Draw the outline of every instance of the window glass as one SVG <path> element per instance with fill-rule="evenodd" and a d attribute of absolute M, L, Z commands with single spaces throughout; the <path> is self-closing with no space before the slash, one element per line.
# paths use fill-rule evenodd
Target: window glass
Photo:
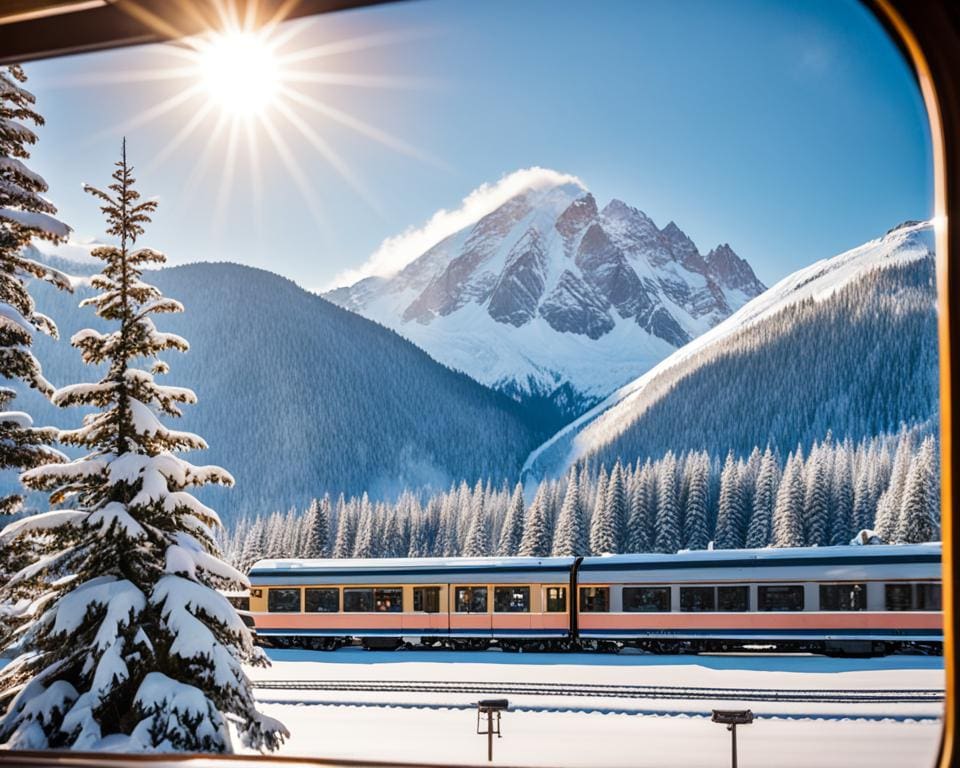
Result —
<path fill-rule="evenodd" d="M 622 592 L 623 598 L 623 612 L 669 612 L 671 608 L 670 587 L 624 587 Z"/>
<path fill-rule="evenodd" d="M 680 610 L 686 612 L 703 612 L 715 610 L 715 591 L 714 587 L 680 587 Z"/>
<path fill-rule="evenodd" d="M 440 611 L 440 587 L 416 587 L 413 591 L 413 610 L 418 612 L 437 613 Z"/>
<path fill-rule="evenodd" d="M 546 612 L 565 612 L 567 609 L 567 601 L 566 603 L 567 589 L 564 587 L 548 587 L 546 590 Z"/>
<path fill-rule="evenodd" d="M 804 594 L 802 585 L 776 585 L 772 586 L 758 586 L 758 611 L 802 611 L 804 607 Z"/>
<path fill-rule="evenodd" d="M 605 587 L 582 587 L 580 590 L 580 611 L 585 612 L 609 612 L 609 588 Z"/>
<path fill-rule="evenodd" d="M 516 586 L 514 587 L 495 587 L 494 592 L 494 608 L 495 612 L 529 612 L 530 608 L 530 588 L 526 586 Z"/>
<path fill-rule="evenodd" d="M 912 585 L 908 584 L 885 584 L 885 609 L 888 611 L 907 611 L 912 610 L 913 602 L 913 592 Z"/>
<path fill-rule="evenodd" d="M 402 595 L 402 588 L 398 587 L 391 587 L 389 588 L 379 588 L 374 591 L 375 610 L 379 612 L 403 612 Z"/>
<path fill-rule="evenodd" d="M 916 609 L 922 611 L 938 611 L 942 609 L 942 597 L 941 593 L 942 589 L 941 584 L 938 583 L 916 584 Z"/>
<path fill-rule="evenodd" d="M 374 609 L 373 589 L 349 588 L 343 589 L 343 610 L 346 612 L 372 612 Z"/>
<path fill-rule="evenodd" d="M 271 588 L 268 593 L 268 612 L 298 612 L 301 610 L 300 605 L 300 590 L 293 588 Z"/>
<path fill-rule="evenodd" d="M 725 612 L 745 612 L 749 611 L 749 587 L 745 585 L 736 585 L 734 586 L 721 586 L 717 587 L 717 610 Z"/>
<path fill-rule="evenodd" d="M 859 583 L 854 584 L 821 584 L 819 588 L 820 598 L 820 611 L 857 611 L 866 609 L 866 585 Z"/>
<path fill-rule="evenodd" d="M 487 612 L 487 587 L 457 587 L 455 595 L 455 608 L 456 612 L 467 613 L 483 613 Z"/>
<path fill-rule="evenodd" d="M 306 612 L 339 612 L 339 588 L 307 588 L 305 591 L 305 608 Z"/>

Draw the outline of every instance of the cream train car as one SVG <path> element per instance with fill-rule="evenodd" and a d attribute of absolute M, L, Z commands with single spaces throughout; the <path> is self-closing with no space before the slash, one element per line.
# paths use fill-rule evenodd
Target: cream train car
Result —
<path fill-rule="evenodd" d="M 627 646 L 660 653 L 736 650 L 783 650 L 834 653 L 940 652 L 942 645 L 940 544 L 711 551 L 574 558 L 433 558 L 348 560 L 263 560 L 251 568 L 250 610 L 260 641 L 270 645 L 333 648 L 356 641 L 371 647 L 425 646 L 479 649 L 494 646 L 510 650 L 616 650 Z"/>

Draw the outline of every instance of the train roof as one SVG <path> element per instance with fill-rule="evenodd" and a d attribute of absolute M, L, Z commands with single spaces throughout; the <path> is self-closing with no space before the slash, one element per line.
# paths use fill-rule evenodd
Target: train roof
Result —
<path fill-rule="evenodd" d="M 926 562 L 939 561 L 941 554 L 940 541 L 922 544 L 910 544 L 789 548 L 776 548 L 725 550 L 694 550 L 670 554 L 651 553 L 595 556 L 583 558 L 582 570 L 616 570 L 651 566 L 684 568 L 693 565 L 753 565 L 800 564 L 804 561 L 854 561 L 921 560 Z M 251 575 L 286 572 L 292 574 L 305 571 L 336 573 L 341 572 L 427 572 L 452 571 L 471 572 L 488 571 L 567 571 L 575 561 L 575 557 L 428 557 L 424 558 L 314 559 L 266 559 L 255 562 L 250 571 Z"/>
<path fill-rule="evenodd" d="M 940 559 L 942 546 L 940 542 L 917 544 L 887 544 L 858 546 L 847 545 L 815 547 L 707 550 L 690 550 L 672 554 L 643 553 L 615 555 L 610 554 L 583 558 L 582 568 L 626 568 L 639 565 L 668 564 L 682 567 L 693 562 L 699 563 L 708 561 L 719 566 L 734 561 L 740 564 L 773 564 L 785 561 L 795 562 L 805 560 L 838 560 L 873 558 L 910 559 L 921 558 L 925 560 Z"/>
<path fill-rule="evenodd" d="M 313 570 L 346 571 L 364 570 L 369 571 L 410 571 L 422 569 L 432 571 L 441 569 L 498 570 L 568 570 L 577 558 L 571 557 L 425 557 L 421 558 L 389 558 L 299 559 L 266 559 L 255 562 L 250 571 L 251 575 L 262 572 Z"/>

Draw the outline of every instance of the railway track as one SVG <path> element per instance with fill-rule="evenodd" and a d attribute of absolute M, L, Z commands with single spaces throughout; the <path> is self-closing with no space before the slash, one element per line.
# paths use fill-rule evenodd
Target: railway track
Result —
<path fill-rule="evenodd" d="M 257 690 L 278 690 L 358 692 L 475 694 L 483 696 L 550 696 L 631 699 L 699 700 L 818 703 L 937 703 L 943 701 L 943 691 L 936 689 L 762 689 L 675 686 L 500 682 L 342 680 L 262 680 L 253 682 Z"/>

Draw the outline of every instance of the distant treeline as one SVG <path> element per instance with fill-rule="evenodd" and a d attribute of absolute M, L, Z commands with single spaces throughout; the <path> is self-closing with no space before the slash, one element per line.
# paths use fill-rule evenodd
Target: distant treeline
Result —
<path fill-rule="evenodd" d="M 775 449 L 753 449 L 746 457 L 690 452 L 636 464 L 578 465 L 563 479 L 541 481 L 528 505 L 521 485 L 495 487 L 482 481 L 425 498 L 406 492 L 395 503 L 371 502 L 367 496 L 317 499 L 303 512 L 294 509 L 242 520 L 222 544 L 230 560 L 244 569 L 260 558 L 311 557 L 535 556 L 641 552 L 671 553 L 684 549 L 845 545 L 861 530 L 872 530 L 884 542 L 915 542 L 939 539 L 939 468 L 936 438 L 905 428 L 899 434 L 851 443 L 834 441 L 829 435 L 806 453 L 800 448 L 783 458 Z"/>

